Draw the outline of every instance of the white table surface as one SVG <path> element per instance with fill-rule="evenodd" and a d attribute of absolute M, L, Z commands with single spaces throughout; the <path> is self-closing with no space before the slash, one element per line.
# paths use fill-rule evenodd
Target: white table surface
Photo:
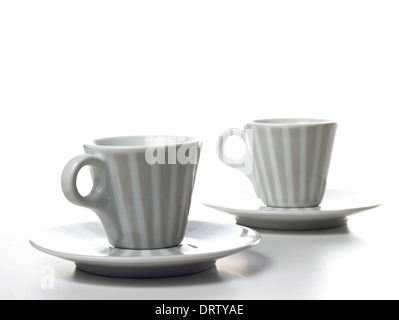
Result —
<path fill-rule="evenodd" d="M 399 173 L 398 130 L 399 80 L 399 5 L 397 1 L 294 1 L 170 0 L 138 1 L 22 0 L 0 2 L 0 135 L 0 299 L 262 299 L 399 298 L 399 214 L 397 205 Z M 60 180 L 62 169 L 68 160 L 83 152 L 82 144 L 90 139 L 122 135 L 173 134 L 196 136 L 204 141 L 190 218 L 233 223 L 231 218 L 201 205 L 209 195 L 239 197 L 241 188 L 250 190 L 247 179 L 239 172 L 220 163 L 215 153 L 215 143 L 219 134 L 229 128 L 242 128 L 246 122 L 256 119 L 282 117 L 327 118 L 339 123 L 327 187 L 334 189 L 364 190 L 383 194 L 383 206 L 350 218 L 348 226 L 324 231 L 300 232 L 261 231 L 263 241 L 256 247 L 218 261 L 216 268 L 198 274 L 164 279 L 116 279 L 94 276 L 76 270 L 73 263 L 49 256 L 32 248 L 29 243 L 30 236 L 49 227 L 96 219 L 89 210 L 73 206 L 61 195 Z M 43 280 L 54 271 L 54 289 L 43 289 Z"/>
<path fill-rule="evenodd" d="M 262 236 L 262 241 L 258 246 L 218 261 L 215 268 L 196 274 L 177 277 L 153 279 L 126 279 L 102 277 L 85 273 L 76 269 L 74 263 L 49 256 L 31 248 L 26 237 L 2 226 L 1 235 L 3 243 L 8 239 L 13 239 L 15 245 L 4 247 L 2 253 L 5 258 L 2 265 L 0 297 L 8 299 L 213 299 L 391 299 L 399 299 L 399 260 L 397 246 L 399 239 L 397 228 L 398 218 L 394 208 L 384 204 L 383 207 L 359 214 L 350 218 L 348 225 L 328 230 L 291 232 L 258 230 Z M 200 205 L 193 207 L 193 216 L 211 219 L 215 212 Z M 218 222 L 234 223 L 229 217 L 218 214 Z M 45 281 L 54 274 L 51 286 Z"/>

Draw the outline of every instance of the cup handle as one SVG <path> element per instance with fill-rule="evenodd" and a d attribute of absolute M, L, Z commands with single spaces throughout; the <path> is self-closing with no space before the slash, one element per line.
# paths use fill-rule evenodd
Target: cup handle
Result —
<path fill-rule="evenodd" d="M 253 135 L 252 130 L 242 130 L 237 128 L 233 128 L 225 131 L 220 135 L 217 141 L 216 148 L 216 152 L 220 160 L 225 164 L 241 171 L 248 177 L 252 184 L 254 188 L 256 195 L 260 198 L 260 194 L 258 185 L 253 164 L 253 159 L 248 146 L 248 143 L 252 143 L 253 139 Z M 246 150 L 244 155 L 238 159 L 232 159 L 225 154 L 224 148 L 225 142 L 232 136 L 237 136 L 241 138 L 244 142 Z"/>
<path fill-rule="evenodd" d="M 103 196 L 106 190 L 107 183 L 105 165 L 104 161 L 99 157 L 86 154 L 77 156 L 69 161 L 64 168 L 61 179 L 62 190 L 66 198 L 72 203 L 76 205 L 89 208 L 95 210 L 101 208 L 102 204 Z M 93 180 L 93 187 L 90 193 L 86 196 L 82 196 L 77 189 L 77 179 L 79 171 L 86 165 L 92 167 L 92 170 L 97 170 L 101 171 L 101 174 L 96 174 Z"/>

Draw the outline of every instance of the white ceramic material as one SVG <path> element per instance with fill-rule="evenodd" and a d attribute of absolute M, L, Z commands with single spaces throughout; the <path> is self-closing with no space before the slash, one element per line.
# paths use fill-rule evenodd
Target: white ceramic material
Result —
<path fill-rule="evenodd" d="M 86 154 L 75 157 L 67 164 L 62 175 L 62 188 L 66 198 L 74 204 L 92 209 L 99 217 L 104 227 L 110 244 L 116 247 L 132 249 L 143 249 L 164 248 L 178 245 L 183 239 L 187 222 L 200 152 L 201 142 L 189 137 L 157 136 L 134 136 L 99 139 L 83 146 Z M 89 195 L 83 197 L 77 189 L 76 182 L 80 169 L 86 165 L 91 168 L 93 180 L 93 188 Z"/>
<path fill-rule="evenodd" d="M 43 252 L 57 257 L 75 262 L 78 268 L 87 272 L 105 276 L 124 277 L 158 277 L 182 275 L 203 271 L 214 266 L 216 260 L 233 254 L 256 245 L 260 242 L 261 238 L 258 232 L 251 229 L 235 225 L 215 223 L 200 221 L 188 221 L 186 235 L 181 245 L 171 248 L 152 250 L 129 250 L 110 247 L 103 229 L 99 222 L 90 222 L 59 227 L 40 233 L 32 238 L 30 242 L 33 247 Z"/>
<path fill-rule="evenodd" d="M 280 208 L 261 206 L 260 208 L 257 199 L 253 197 L 249 197 L 242 199 L 241 204 L 237 204 L 236 208 L 210 204 L 204 204 L 207 206 L 234 216 L 238 224 L 250 227 L 265 229 L 280 230 L 309 230 L 330 228 L 340 226 L 347 223 L 347 217 L 358 213 L 378 207 L 382 204 L 373 198 L 360 193 L 338 190 L 326 190 L 325 196 L 322 203 L 319 207 L 305 208 Z"/>
<path fill-rule="evenodd" d="M 284 207 L 293 208 L 318 206 L 321 202 L 324 195 L 337 124 L 329 120 L 307 119 L 271 119 L 269 120 L 256 120 L 245 125 L 245 130 L 235 129 L 229 129 L 220 136 L 217 143 L 217 153 L 222 162 L 244 172 L 250 179 L 257 195 L 266 205 L 274 207 Z M 246 142 L 246 153 L 240 160 L 231 159 L 224 153 L 224 144 L 231 135 L 239 136 Z"/>

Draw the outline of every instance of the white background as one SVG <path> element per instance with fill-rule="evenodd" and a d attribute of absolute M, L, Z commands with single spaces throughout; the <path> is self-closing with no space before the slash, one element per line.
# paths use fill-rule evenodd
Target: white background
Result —
<path fill-rule="evenodd" d="M 1 109 L 0 206 L 0 298 L 201 298 L 295 298 L 399 298 L 398 256 L 397 252 L 399 215 L 396 203 L 398 186 L 397 113 L 399 102 L 399 3 L 395 1 L 233 1 L 83 1 L 17 1 L 0 1 L 0 105 Z M 209 194 L 229 194 L 233 189 L 250 188 L 243 174 L 220 163 L 215 154 L 215 143 L 218 135 L 227 128 L 242 127 L 249 120 L 275 117 L 305 117 L 333 119 L 339 123 L 329 179 L 329 188 L 375 191 L 384 197 L 384 207 L 350 219 L 347 247 L 341 236 L 341 245 L 332 250 L 330 241 L 323 256 L 313 254 L 312 238 L 322 242 L 335 234 L 313 236 L 263 234 L 265 240 L 256 252 L 264 254 L 267 267 L 253 266 L 254 271 L 239 279 L 230 270 L 241 272 L 234 259 L 226 258 L 218 263 L 220 281 L 203 281 L 209 274 L 146 282 L 128 282 L 92 277 L 90 281 L 75 272 L 73 264 L 44 255 L 30 247 L 28 241 L 32 233 L 50 226 L 96 218 L 90 211 L 72 205 L 63 197 L 60 186 L 60 176 L 65 163 L 74 156 L 83 152 L 82 144 L 91 139 L 109 136 L 145 134 L 176 134 L 198 136 L 204 144 L 193 204 L 193 216 L 219 219 L 220 214 L 200 206 Z M 307 242 L 306 266 L 299 257 L 279 256 L 279 248 L 288 247 L 300 240 Z M 46 265 L 55 266 L 57 288 L 50 292 L 40 288 L 41 268 Z M 313 259 L 322 259 L 322 267 Z"/>

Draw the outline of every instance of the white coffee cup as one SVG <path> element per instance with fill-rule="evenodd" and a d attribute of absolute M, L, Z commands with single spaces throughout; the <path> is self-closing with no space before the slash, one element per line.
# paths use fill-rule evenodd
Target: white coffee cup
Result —
<path fill-rule="evenodd" d="M 245 173 L 252 183 L 258 197 L 267 205 L 273 207 L 295 208 L 314 207 L 320 204 L 324 195 L 337 125 L 334 121 L 315 119 L 268 119 L 264 120 L 257 120 L 247 123 L 244 130 L 238 129 L 230 129 L 221 134 L 217 142 L 216 150 L 221 161 Z M 244 140 L 246 147 L 246 151 L 242 159 L 232 159 L 227 156 L 224 149 L 225 143 L 230 136 L 238 136 Z"/>
<path fill-rule="evenodd" d="M 180 244 L 185 233 L 200 153 L 202 143 L 193 138 L 187 137 L 163 136 L 134 136 L 99 139 L 84 145 L 85 154 L 73 158 L 66 166 L 62 174 L 62 189 L 66 198 L 74 204 L 92 209 L 99 217 L 103 225 L 109 241 L 115 247 L 129 249 L 154 249 L 172 247 Z M 78 173 L 85 166 L 90 166 L 93 180 L 93 188 L 87 196 L 82 196 L 79 192 L 76 185 Z"/>

